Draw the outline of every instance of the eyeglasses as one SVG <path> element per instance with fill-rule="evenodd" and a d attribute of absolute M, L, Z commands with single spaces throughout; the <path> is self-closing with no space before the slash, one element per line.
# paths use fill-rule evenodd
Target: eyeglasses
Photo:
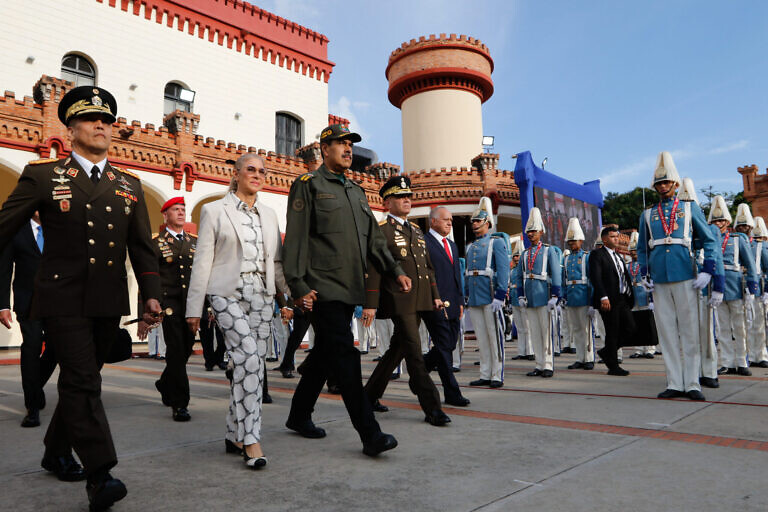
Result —
<path fill-rule="evenodd" d="M 248 174 L 257 174 L 262 177 L 265 177 L 267 173 L 266 169 L 262 167 L 263 168 L 257 168 L 253 166 L 248 166 L 240 170 L 242 170 Z"/>

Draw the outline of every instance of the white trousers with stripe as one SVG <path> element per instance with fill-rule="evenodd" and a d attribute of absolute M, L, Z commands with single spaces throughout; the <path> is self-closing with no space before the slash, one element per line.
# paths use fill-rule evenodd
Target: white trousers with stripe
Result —
<path fill-rule="evenodd" d="M 532 345 L 536 360 L 536 369 L 543 370 L 553 370 L 553 351 L 550 325 L 550 312 L 545 305 L 540 307 L 530 307 L 526 309 L 526 312 L 529 324 L 529 331 Z"/>
<path fill-rule="evenodd" d="M 681 391 L 700 390 L 699 378 L 701 369 L 699 336 L 697 329 L 690 327 L 698 325 L 697 291 L 692 287 L 693 279 L 671 283 L 656 283 L 654 291 L 655 306 L 654 315 L 666 370 L 667 382 L 667 389 Z"/>
<path fill-rule="evenodd" d="M 500 315 L 494 312 L 492 306 L 488 304 L 483 306 L 474 306 L 468 307 L 480 353 L 480 379 L 503 381 L 504 345 L 504 339 L 503 324 L 500 332 L 497 319 Z"/>

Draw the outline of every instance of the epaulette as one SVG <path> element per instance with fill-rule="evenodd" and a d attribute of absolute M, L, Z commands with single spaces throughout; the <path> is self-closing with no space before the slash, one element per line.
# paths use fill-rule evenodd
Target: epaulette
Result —
<path fill-rule="evenodd" d="M 190 236 L 194 238 L 198 238 L 198 235 L 193 233 L 186 233 Z"/>
<path fill-rule="evenodd" d="M 387 223 L 387 219 L 385 217 L 385 219 L 380 221 L 379 224 L 381 226 L 385 225 Z"/>
<path fill-rule="evenodd" d="M 135 173 L 119 167 L 113 166 L 112 167 L 122 173 L 132 177 L 139 181 L 142 179 Z"/>
<path fill-rule="evenodd" d="M 159 237 L 159 233 L 154 233 L 153 232 L 152 237 L 153 240 Z"/>
<path fill-rule="evenodd" d="M 299 176 L 298 180 L 302 182 L 305 182 L 313 178 L 315 174 L 311 173 L 306 173 L 300 176 Z"/>
<path fill-rule="evenodd" d="M 29 162 L 28 161 L 28 165 L 37 165 L 55 162 L 58 161 L 58 158 L 45 158 L 43 159 L 34 160 Z"/>
<path fill-rule="evenodd" d="M 413 222 L 408 221 L 410 222 L 408 223 L 413 227 L 417 229 L 420 229 L 419 225 Z"/>

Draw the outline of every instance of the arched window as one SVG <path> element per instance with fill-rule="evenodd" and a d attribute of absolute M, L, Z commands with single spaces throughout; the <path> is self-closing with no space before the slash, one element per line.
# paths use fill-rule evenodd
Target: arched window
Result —
<path fill-rule="evenodd" d="M 190 90 L 176 82 L 170 82 L 165 86 L 164 97 L 164 115 L 166 115 L 177 110 L 188 112 L 192 112 L 195 92 Z"/>
<path fill-rule="evenodd" d="M 74 82 L 76 86 L 90 85 L 91 86 L 96 85 L 96 75 L 94 65 L 87 59 L 81 55 L 69 53 L 63 57 L 61 67 L 61 77 L 65 80 Z"/>
<path fill-rule="evenodd" d="M 302 136 L 301 121 L 292 115 L 284 113 L 276 113 L 276 128 L 275 149 L 276 153 L 293 157 L 297 149 L 301 147 L 302 143 Z"/>

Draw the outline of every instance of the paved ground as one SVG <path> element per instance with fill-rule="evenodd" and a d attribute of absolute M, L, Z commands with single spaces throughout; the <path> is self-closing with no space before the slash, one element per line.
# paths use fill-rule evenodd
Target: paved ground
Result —
<path fill-rule="evenodd" d="M 169 409 L 161 405 L 153 384 L 164 364 L 150 359 L 137 359 L 104 368 L 104 399 L 121 462 L 113 473 L 127 483 L 129 494 L 114 511 L 353 511 L 357 510 L 468 511 L 558 510 L 565 511 L 767 511 L 768 500 L 768 370 L 754 369 L 752 377 L 725 377 L 719 390 L 704 390 L 709 402 L 653 399 L 665 386 L 662 360 L 624 360 L 631 377 L 609 377 L 602 371 L 565 371 L 575 356 L 565 355 L 557 359 L 554 379 L 525 378 L 533 362 L 507 361 L 505 386 L 500 389 L 463 389 L 472 404 L 467 409 L 445 408 L 454 421 L 444 429 L 428 426 L 404 380 L 393 381 L 384 398 L 391 411 L 378 416 L 384 430 L 397 436 L 400 446 L 375 460 L 365 457 L 339 398 L 323 394 L 314 417 L 329 433 L 324 440 L 306 440 L 283 428 L 296 380 L 285 380 L 272 371 L 270 385 L 275 403 L 264 407 L 263 444 L 270 463 L 263 472 L 246 471 L 240 458 L 224 455 L 223 437 L 228 388 L 223 371 L 205 372 L 199 355 L 190 360 L 192 422 L 184 424 L 171 422 Z M 43 428 L 20 429 L 23 407 L 18 366 L 2 365 L 0 369 L 0 466 L 3 511 L 87 511 L 84 483 L 62 483 L 39 468 L 42 440 L 52 409 L 42 411 Z M 463 386 L 477 377 L 477 353 L 469 346 L 459 380 Z M 363 373 L 370 374 L 374 365 L 371 354 L 364 356 Z M 55 384 L 46 386 L 49 403 L 56 402 Z"/>

